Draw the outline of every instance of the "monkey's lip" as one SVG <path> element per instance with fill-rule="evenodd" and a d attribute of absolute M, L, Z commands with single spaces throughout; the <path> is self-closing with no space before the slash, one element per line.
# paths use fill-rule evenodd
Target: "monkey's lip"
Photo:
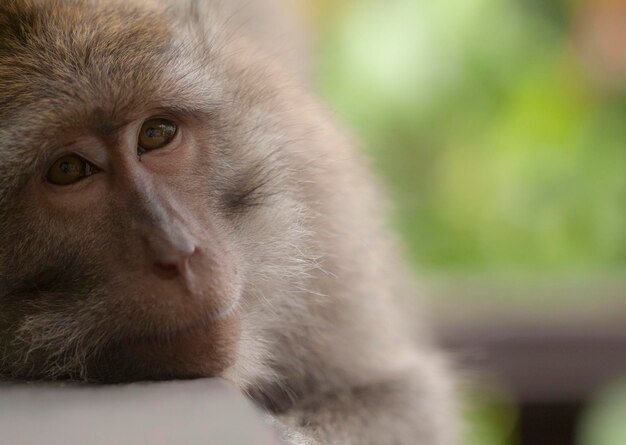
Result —
<path fill-rule="evenodd" d="M 208 330 L 213 327 L 214 324 L 232 317 L 235 313 L 239 305 L 239 301 L 235 300 L 230 305 L 215 312 L 207 312 L 201 317 L 189 323 L 171 330 L 158 330 L 153 333 L 126 336 L 122 338 L 120 343 L 127 345 L 140 344 L 147 344 L 170 343 L 185 337 L 192 337 L 203 331 Z"/>
<path fill-rule="evenodd" d="M 90 371 L 98 381 L 113 383 L 146 380 L 167 380 L 172 379 L 210 377 L 218 375 L 234 362 L 239 336 L 240 317 L 237 310 L 238 303 L 233 303 L 230 307 L 194 320 L 194 322 L 173 330 L 157 330 L 154 334 L 129 336 L 118 341 L 111 342 L 91 364 Z"/>

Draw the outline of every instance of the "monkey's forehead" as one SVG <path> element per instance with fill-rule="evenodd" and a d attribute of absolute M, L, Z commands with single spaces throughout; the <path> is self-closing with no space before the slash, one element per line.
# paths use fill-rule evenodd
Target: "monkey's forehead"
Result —
<path fill-rule="evenodd" d="M 176 96 L 177 102 L 197 100 L 198 87 L 191 82 L 199 83 L 198 65 L 193 66 L 190 48 L 183 48 L 175 16 L 171 10 L 144 0 L 119 1 L 63 0 L 1 0 L 0 5 L 0 129 L 8 123 L 26 123 L 32 130 L 39 124 L 50 127 L 53 120 L 77 123 L 84 120 L 115 125 L 131 118 L 128 114 L 143 107 L 168 106 L 168 96 Z"/>
<path fill-rule="evenodd" d="M 142 117 L 148 112 L 161 109 L 186 112 L 211 113 L 222 94 L 205 63 L 188 44 L 190 36 L 180 35 L 181 26 L 170 8 L 146 0 L 0 0 L 0 193 L 9 189 L 6 182 L 14 182 L 15 176 L 27 174 L 26 169 L 36 164 L 46 149 L 44 144 L 65 131 L 75 129 L 105 131 Z"/>

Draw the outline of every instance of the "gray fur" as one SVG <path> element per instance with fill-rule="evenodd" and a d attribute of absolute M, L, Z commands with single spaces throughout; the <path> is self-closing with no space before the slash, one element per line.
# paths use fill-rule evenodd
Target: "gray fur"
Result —
<path fill-rule="evenodd" d="M 141 305 L 142 291 L 132 272 L 137 265 L 128 228 L 135 226 L 117 199 L 90 212 L 65 220 L 45 213 L 29 194 L 30 186 L 38 178 L 57 135 L 63 135 L 77 127 L 104 137 L 143 111 L 157 106 L 192 116 L 203 153 L 182 186 L 193 190 L 194 204 L 202 203 L 199 219 L 207 223 L 205 233 L 238 252 L 238 339 L 228 366 L 219 373 L 265 407 L 285 427 L 285 437 L 295 445 L 451 445 L 456 443 L 456 417 L 451 380 L 442 356 L 427 341 L 415 342 L 411 320 L 404 319 L 399 301 L 412 299 L 414 290 L 394 242 L 384 226 L 384 201 L 363 157 L 308 88 L 295 59 L 271 43 L 282 37 L 248 24 L 256 17 L 245 12 L 259 2 L 195 1 L 182 2 L 59 0 L 4 0 L 0 8 L 0 377 L 16 379 L 55 379 L 108 380 L 94 370 L 112 340 L 134 328 L 141 335 L 159 325 Z M 60 289 L 51 281 L 36 282 L 50 270 L 65 279 Z M 72 272 L 62 270 L 70 262 Z"/>

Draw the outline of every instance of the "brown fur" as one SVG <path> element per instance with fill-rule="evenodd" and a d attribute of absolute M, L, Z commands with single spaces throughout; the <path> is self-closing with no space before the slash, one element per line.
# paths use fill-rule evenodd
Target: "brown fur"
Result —
<path fill-rule="evenodd" d="M 282 53 L 270 44 L 276 38 L 248 25 L 246 6 L 224 0 L 186 1 L 3 0 L 0 9 L 0 377 L 16 379 L 72 379 L 110 381 L 222 375 L 275 414 L 289 429 L 286 437 L 294 444 L 404 444 L 449 445 L 454 442 L 454 417 L 448 375 L 437 353 L 425 342 L 415 345 L 407 323 L 398 313 L 396 299 L 411 296 L 413 291 L 382 222 L 379 190 L 352 144 L 334 125 Z M 174 284 L 159 282 L 146 267 L 157 244 L 177 235 L 202 241 L 201 290 L 184 296 Z M 110 168 L 71 194 L 50 192 L 42 180 L 48 161 L 67 147 L 110 153 Z M 137 160 L 120 149 L 134 123 L 159 114 L 176 117 L 186 132 L 173 162 L 161 162 L 158 153 Z M 212 317 L 231 303 L 237 304 L 216 321 L 202 322 L 202 312 Z"/>

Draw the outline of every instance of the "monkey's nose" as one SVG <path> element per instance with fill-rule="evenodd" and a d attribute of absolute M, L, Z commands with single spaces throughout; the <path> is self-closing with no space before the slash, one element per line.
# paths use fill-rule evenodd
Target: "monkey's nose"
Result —
<path fill-rule="evenodd" d="M 161 255 L 153 260 L 152 265 L 152 272 L 158 277 L 165 280 L 172 280 L 182 275 L 186 279 L 191 272 L 190 269 L 190 262 L 194 256 L 198 253 L 198 248 L 191 245 L 189 249 L 182 249 L 175 252 L 169 252 L 169 255 Z"/>
<path fill-rule="evenodd" d="M 192 239 L 184 236 L 171 239 L 155 237 L 151 239 L 150 246 L 150 256 L 152 256 L 152 271 L 158 278 L 169 280 L 174 279 L 180 276 L 186 278 L 190 271 L 190 262 L 197 253 L 198 249 Z"/>
<path fill-rule="evenodd" d="M 152 232 L 143 236 L 147 246 L 147 255 L 151 262 L 152 271 L 158 278 L 170 280 L 181 276 L 186 279 L 190 271 L 190 263 L 198 251 L 198 244 L 196 239 L 189 232 L 178 226 L 172 225 L 165 227 L 152 228 Z"/>

